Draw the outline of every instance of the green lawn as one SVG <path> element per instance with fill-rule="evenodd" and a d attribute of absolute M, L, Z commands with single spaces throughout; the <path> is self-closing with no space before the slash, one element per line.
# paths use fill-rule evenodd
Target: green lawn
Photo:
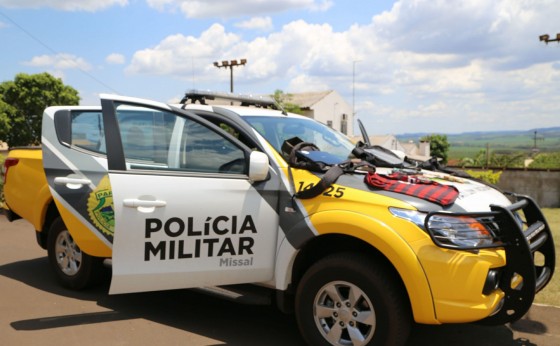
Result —
<path fill-rule="evenodd" d="M 560 274 L 558 269 L 556 269 L 555 274 L 550 282 L 545 289 L 538 294 L 535 299 L 536 304 L 537 303 L 558 306 L 560 307 Z M 543 210 L 553 234 L 553 237 L 555 241 L 556 259 L 556 267 L 558 267 L 560 260 L 560 208 L 546 209 Z"/>

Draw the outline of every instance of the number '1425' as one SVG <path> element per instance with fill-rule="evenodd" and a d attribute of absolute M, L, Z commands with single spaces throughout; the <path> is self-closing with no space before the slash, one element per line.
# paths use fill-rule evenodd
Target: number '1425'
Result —
<path fill-rule="evenodd" d="M 345 189 L 347 188 L 343 187 L 335 187 L 331 185 L 321 194 L 324 196 L 338 198 L 339 198 L 343 197 Z M 305 190 L 311 189 L 315 184 L 314 183 L 304 184 L 306 183 L 300 181 L 298 185 L 298 192 Z"/>

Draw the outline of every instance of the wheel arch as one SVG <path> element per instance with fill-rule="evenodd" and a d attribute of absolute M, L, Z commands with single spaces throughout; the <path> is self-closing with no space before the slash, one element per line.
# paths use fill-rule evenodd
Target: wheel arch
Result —
<path fill-rule="evenodd" d="M 371 260 L 386 266 L 394 275 L 403 289 L 416 322 L 433 324 L 437 323 L 431 290 L 424 271 L 415 253 L 406 242 L 393 230 L 385 224 L 367 216 L 354 214 L 350 217 L 337 213 L 336 218 L 337 222 L 333 222 L 333 215 L 326 215 L 331 213 L 325 212 L 315 214 L 310 217 L 311 222 L 319 234 L 305 242 L 294 255 L 291 270 L 291 282 L 288 292 L 293 293 L 306 270 L 314 263 L 320 259 L 337 252 L 358 252 L 366 254 Z"/>
<path fill-rule="evenodd" d="M 36 235 L 38 244 L 42 248 L 46 250 L 48 241 L 49 231 L 53 223 L 60 215 L 56 205 L 52 197 L 48 202 L 43 209 L 42 215 L 43 215 L 40 229 L 38 229 Z"/>

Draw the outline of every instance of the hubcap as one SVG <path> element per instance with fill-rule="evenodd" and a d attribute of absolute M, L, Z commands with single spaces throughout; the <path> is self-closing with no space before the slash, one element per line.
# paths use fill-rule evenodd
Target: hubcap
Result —
<path fill-rule="evenodd" d="M 82 253 L 78 246 L 74 241 L 69 232 L 66 230 L 59 233 L 56 240 L 55 252 L 56 256 L 57 264 L 64 274 L 71 276 L 75 275 L 79 272 L 82 261 Z"/>
<path fill-rule="evenodd" d="M 335 281 L 327 284 L 320 289 L 317 294 L 314 303 L 314 316 L 315 322 L 319 330 L 325 339 L 333 345 L 352 345 L 354 346 L 365 345 L 370 342 L 374 334 L 376 326 L 376 318 L 374 309 L 370 299 L 360 288 L 351 283 L 343 281 Z"/>

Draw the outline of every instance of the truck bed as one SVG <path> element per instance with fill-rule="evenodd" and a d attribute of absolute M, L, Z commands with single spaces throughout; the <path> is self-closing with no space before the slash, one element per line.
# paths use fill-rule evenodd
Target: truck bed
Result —
<path fill-rule="evenodd" d="M 17 164 L 9 167 L 7 172 L 6 183 L 4 186 L 4 196 L 9 212 L 21 217 L 31 222 L 37 231 L 41 229 L 45 211 L 43 206 L 48 206 L 48 201 L 52 198 L 50 194 L 42 163 L 42 152 L 41 147 L 25 147 L 10 150 L 7 159 L 18 159 Z"/>

